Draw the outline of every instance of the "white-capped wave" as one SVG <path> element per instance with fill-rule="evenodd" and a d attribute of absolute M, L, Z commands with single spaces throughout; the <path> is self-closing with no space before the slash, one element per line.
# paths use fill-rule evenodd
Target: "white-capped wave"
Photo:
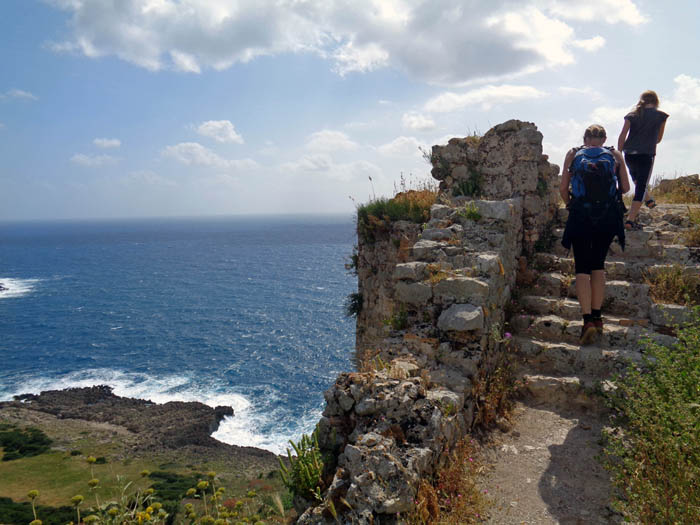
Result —
<path fill-rule="evenodd" d="M 6 298 L 19 297 L 29 294 L 34 288 L 39 279 L 23 279 L 0 277 L 0 299 Z"/>
<path fill-rule="evenodd" d="M 111 386 L 115 395 L 148 400 L 158 403 L 165 403 L 171 401 L 197 401 L 212 407 L 221 406 L 231 406 L 234 410 L 234 416 L 223 418 L 217 431 L 213 433 L 212 437 L 224 443 L 241 446 L 249 446 L 263 449 L 279 454 L 285 454 L 289 439 L 298 441 L 302 433 L 310 433 L 321 416 L 321 409 L 316 410 L 295 421 L 293 427 L 282 430 L 273 430 L 283 421 L 288 420 L 289 415 L 284 413 L 283 409 L 277 409 L 270 413 L 265 413 L 255 410 L 253 403 L 244 395 L 235 392 L 223 391 L 223 387 L 203 384 L 185 375 L 153 376 L 143 373 L 134 373 L 108 369 L 87 369 L 66 374 L 56 377 L 42 377 L 28 378 L 14 388 L 5 389 L 0 386 L 0 401 L 10 400 L 16 395 L 29 393 L 36 394 L 48 390 L 58 390 L 105 385 Z M 262 429 L 273 427 L 272 431 Z"/>

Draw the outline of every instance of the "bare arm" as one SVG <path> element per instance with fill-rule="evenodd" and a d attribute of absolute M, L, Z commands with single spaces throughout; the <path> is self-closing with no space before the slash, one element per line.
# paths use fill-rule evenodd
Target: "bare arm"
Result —
<path fill-rule="evenodd" d="M 573 150 L 570 150 L 566 155 L 563 166 L 562 171 L 562 176 L 559 191 L 561 198 L 567 206 L 570 202 L 569 187 L 571 176 L 569 169 L 573 160 L 575 154 Z"/>
<path fill-rule="evenodd" d="M 626 165 L 621 153 L 618 151 L 613 151 L 613 154 L 617 163 L 618 169 L 618 175 L 620 190 L 623 194 L 627 193 L 630 189 L 630 183 Z"/>
<path fill-rule="evenodd" d="M 657 141 L 657 144 L 660 143 L 663 137 L 665 128 L 666 121 L 664 121 L 661 125 L 660 130 L 659 128 L 659 133 Z"/>
<path fill-rule="evenodd" d="M 618 145 L 617 149 L 622 152 L 630 127 L 630 120 L 626 119 L 625 118 L 623 127 L 618 138 Z"/>

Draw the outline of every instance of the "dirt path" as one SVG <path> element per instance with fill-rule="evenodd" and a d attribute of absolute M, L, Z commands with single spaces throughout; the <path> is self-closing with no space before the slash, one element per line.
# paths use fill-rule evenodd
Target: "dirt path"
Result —
<path fill-rule="evenodd" d="M 488 523 L 503 525 L 514 524 L 607 524 L 619 521 L 609 506 L 610 485 L 607 473 L 595 458 L 601 451 L 600 441 L 602 418 L 589 412 L 579 411 L 558 413 L 546 408 L 538 408 L 518 403 L 513 415 L 513 429 L 506 434 L 494 435 L 494 442 L 484 449 L 485 461 L 491 465 L 482 482 L 492 501 Z"/>

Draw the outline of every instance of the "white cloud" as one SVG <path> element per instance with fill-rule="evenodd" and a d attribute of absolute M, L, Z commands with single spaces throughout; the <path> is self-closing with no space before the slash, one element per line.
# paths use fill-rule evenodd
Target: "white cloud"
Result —
<path fill-rule="evenodd" d="M 165 147 L 161 153 L 163 156 L 172 158 L 183 164 L 219 168 L 230 168 L 240 170 L 251 170 L 261 167 L 254 159 L 241 159 L 231 160 L 223 158 L 211 150 L 195 142 L 186 142 Z"/>
<path fill-rule="evenodd" d="M 433 112 L 450 112 L 462 109 L 474 105 L 481 105 L 486 110 L 494 105 L 514 102 L 520 100 L 543 98 L 547 93 L 531 86 L 502 84 L 504 85 L 489 85 L 462 93 L 447 92 L 430 99 L 425 105 L 425 110 Z"/>
<path fill-rule="evenodd" d="M 355 150 L 360 146 L 353 141 L 343 132 L 330 130 L 323 130 L 314 133 L 308 138 L 306 146 L 308 150 L 319 151 L 325 151 L 330 152 L 342 150 Z"/>
<path fill-rule="evenodd" d="M 460 84 L 477 79 L 494 79 L 573 62 L 576 49 L 597 44 L 577 38 L 567 20 L 592 20 L 594 16 L 603 16 L 606 22 L 636 25 L 646 20 L 632 0 L 592 0 L 583 5 L 577 0 L 524 0 L 516 5 L 510 0 L 462 3 L 451 0 L 357 0 L 353 2 L 259 0 L 255 1 L 227 0 L 134 0 L 126 2 L 51 0 L 52 4 L 70 13 L 72 34 L 68 41 L 54 43 L 51 48 L 60 52 L 77 52 L 89 57 L 112 55 L 151 70 L 167 69 L 195 73 L 208 69 L 220 70 L 264 56 L 292 53 L 312 53 L 329 60 L 333 69 L 342 75 L 391 67 L 436 84 Z"/>
<path fill-rule="evenodd" d="M 243 144 L 244 142 L 242 137 L 235 129 L 234 125 L 229 120 L 221 120 L 219 121 L 208 121 L 204 122 L 198 126 L 197 131 L 200 135 L 211 138 L 220 143 L 234 143 Z"/>
<path fill-rule="evenodd" d="M 604 47 L 606 41 L 603 37 L 598 35 L 592 38 L 583 40 L 575 40 L 571 43 L 575 46 L 589 52 L 594 52 Z"/>
<path fill-rule="evenodd" d="M 312 154 L 305 155 L 296 161 L 286 163 L 281 166 L 281 170 L 286 173 L 294 175 L 311 175 L 323 176 L 337 181 L 348 182 L 354 180 L 366 180 L 367 177 L 378 178 L 382 177 L 382 172 L 380 168 L 373 164 L 367 161 L 357 161 L 349 163 L 336 164 L 330 156 L 326 154 Z"/>
<path fill-rule="evenodd" d="M 405 113 L 402 118 L 402 123 L 405 128 L 420 131 L 427 131 L 435 128 L 435 123 L 432 118 L 416 112 L 411 112 L 409 113 Z"/>
<path fill-rule="evenodd" d="M 121 145 L 121 140 L 114 138 L 96 138 L 92 141 L 94 145 L 100 148 L 106 149 L 111 148 L 119 148 Z"/>
<path fill-rule="evenodd" d="M 648 22 L 648 18 L 643 15 L 632 0 L 588 0 L 584 3 L 579 0 L 549 0 L 547 8 L 551 14 L 565 19 L 581 21 L 589 21 L 601 19 L 610 24 L 621 23 L 625 23 L 631 25 L 638 25 Z"/>
<path fill-rule="evenodd" d="M 109 155 L 90 155 L 79 153 L 77 153 L 70 158 L 70 162 L 77 165 L 85 167 L 99 167 L 116 163 L 118 159 Z"/>
<path fill-rule="evenodd" d="M 414 137 L 400 136 L 390 142 L 380 146 L 377 149 L 381 154 L 389 156 L 422 156 L 420 148 L 427 149 L 428 145 L 420 141 Z"/>
<path fill-rule="evenodd" d="M 17 99 L 34 100 L 38 100 L 38 97 L 30 92 L 18 89 L 10 89 L 4 93 L 0 93 L 0 99 L 13 98 Z"/>

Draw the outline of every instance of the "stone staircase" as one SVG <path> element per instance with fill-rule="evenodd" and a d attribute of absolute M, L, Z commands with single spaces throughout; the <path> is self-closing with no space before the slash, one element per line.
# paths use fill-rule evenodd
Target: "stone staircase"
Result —
<path fill-rule="evenodd" d="M 623 254 L 615 242 L 606 263 L 606 294 L 603 306 L 604 333 L 586 347 L 579 344 L 582 322 L 575 291 L 573 257 L 559 244 L 567 211 L 562 209 L 558 215 L 559 227 L 555 229 L 551 250 L 535 254 L 531 262 L 531 277 L 528 283 L 519 287 L 517 302 L 521 310 L 511 317 L 510 322 L 520 360 L 519 375 L 529 402 L 571 408 L 582 405 L 600 406 L 600 400 L 591 395 L 615 372 L 620 371 L 627 363 L 641 360 L 643 349 L 642 341 L 647 338 L 662 344 L 672 344 L 673 325 L 683 321 L 689 309 L 679 305 L 655 303 L 650 296 L 646 277 L 681 264 L 685 273 L 698 275 L 700 271 L 700 251 L 679 244 L 684 229 L 691 227 L 686 206 L 660 205 L 656 209 L 643 212 L 644 229 L 627 233 L 627 250 Z"/>

